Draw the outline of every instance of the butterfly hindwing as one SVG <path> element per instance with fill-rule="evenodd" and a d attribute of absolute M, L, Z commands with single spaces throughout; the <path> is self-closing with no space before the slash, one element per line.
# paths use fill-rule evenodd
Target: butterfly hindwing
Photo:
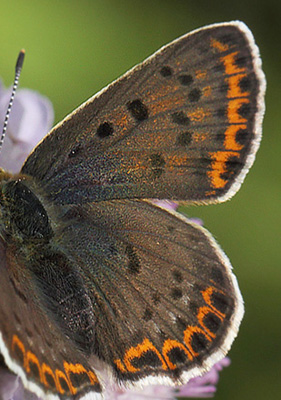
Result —
<path fill-rule="evenodd" d="M 126 198 L 165 198 L 201 202 L 213 202 L 227 199 L 237 191 L 254 158 L 260 139 L 261 122 L 264 106 L 263 102 L 264 80 L 258 51 L 251 33 L 242 22 L 213 25 L 186 35 L 166 46 L 89 100 L 54 128 L 27 160 L 21 171 L 38 179 L 43 185 L 51 200 L 57 203 L 75 203 Z M 43 157 L 48 151 L 48 158 Z"/>
<path fill-rule="evenodd" d="M 67 301 L 67 297 L 62 300 L 63 291 L 55 295 L 56 290 L 60 285 L 60 277 L 64 273 L 57 269 L 63 269 L 63 265 L 59 263 L 55 249 L 52 255 L 57 261 L 55 267 L 50 261 L 51 255 L 48 250 L 41 249 L 33 252 L 33 257 L 27 250 L 30 245 L 15 246 L 15 242 L 10 241 L 4 250 L 2 240 L 0 244 L 1 268 L 1 300 L 0 315 L 0 348 L 6 364 L 12 371 L 21 377 L 25 387 L 35 393 L 41 398 L 45 398 L 46 393 L 53 399 L 68 399 L 73 395 L 82 396 L 90 390 L 98 395 L 92 395 L 93 400 L 102 398 L 98 396 L 102 388 L 99 381 L 87 358 L 81 352 L 78 344 L 68 336 L 70 316 L 66 319 L 69 311 L 74 310 L 76 306 L 81 305 L 81 292 L 74 302 Z M 35 266 L 36 258 L 41 267 L 41 277 L 45 272 L 45 279 L 51 279 L 53 270 L 53 286 L 49 288 L 50 301 L 62 301 L 56 304 L 60 312 L 65 304 L 64 312 L 60 317 L 65 320 L 64 327 L 58 320 L 58 313 L 53 313 L 42 299 L 42 293 L 39 293 L 34 270 L 40 270 Z M 68 293 L 68 297 L 72 290 L 77 289 L 77 282 L 68 282 L 68 286 L 72 284 Z M 73 326 L 79 318 L 73 312 L 72 319 Z M 47 256 L 50 260 L 47 266 Z"/>
<path fill-rule="evenodd" d="M 124 383 L 134 382 L 151 375 L 155 377 L 155 384 L 159 376 L 169 381 L 179 382 L 203 372 L 225 354 L 237 332 L 243 313 L 243 304 L 235 278 L 232 274 L 229 261 L 207 231 L 176 213 L 172 214 L 145 201 L 122 200 L 92 203 L 93 205 L 72 207 L 65 218 L 73 223 L 58 235 L 63 238 L 60 245 L 77 266 L 87 287 L 94 309 L 96 323 L 94 328 L 95 336 L 92 349 L 93 369 L 97 363 L 97 359 L 110 366 L 114 376 Z M 77 243 L 74 249 L 71 243 Z"/>
<path fill-rule="evenodd" d="M 17 236 L 7 242 L 6 251 L 1 246 L 2 264 L 2 291 L 1 298 L 6 308 L 0 307 L 1 351 L 8 366 L 22 377 L 25 386 L 41 396 L 44 391 L 58 395 L 61 399 L 74 394 L 78 400 L 88 391 L 98 393 L 103 389 L 109 374 L 117 381 L 125 385 L 161 382 L 179 384 L 207 370 L 227 352 L 236 334 L 243 315 L 243 304 L 236 280 L 232 273 L 229 261 L 207 231 L 177 213 L 173 214 L 145 201 L 137 200 L 116 200 L 66 207 L 56 206 L 55 213 L 50 212 L 52 233 L 45 229 L 46 235 L 34 241 L 34 237 L 26 237 L 22 245 L 17 245 Z"/>

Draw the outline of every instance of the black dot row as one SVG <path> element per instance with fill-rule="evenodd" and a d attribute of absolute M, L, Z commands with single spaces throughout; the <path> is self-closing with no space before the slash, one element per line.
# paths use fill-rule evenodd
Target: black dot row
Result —
<path fill-rule="evenodd" d="M 127 103 L 127 108 L 131 115 L 137 122 L 141 122 L 148 119 L 149 114 L 148 109 L 140 99 L 136 99 Z M 97 137 L 104 138 L 112 135 L 114 131 L 113 125 L 108 122 L 104 122 L 98 127 L 97 132 Z M 195 88 L 190 91 L 188 95 L 188 99 L 192 102 L 197 102 L 201 97 L 201 89 Z M 183 113 L 175 113 L 173 116 L 173 121 L 181 125 L 189 123 L 188 117 L 182 115 Z M 179 75 L 178 79 L 182 86 L 186 86 L 190 85 L 193 81 L 193 77 L 187 74 Z M 172 70 L 169 66 L 163 66 L 160 72 L 163 77 L 168 77 L 172 75 Z"/>

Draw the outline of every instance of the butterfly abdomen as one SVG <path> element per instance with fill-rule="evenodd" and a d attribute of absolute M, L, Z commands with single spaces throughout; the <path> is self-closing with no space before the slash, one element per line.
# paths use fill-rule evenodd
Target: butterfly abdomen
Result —
<path fill-rule="evenodd" d="M 53 321 L 58 324 L 64 333 L 71 339 L 77 347 L 86 351 L 92 347 L 94 334 L 93 329 L 95 319 L 91 302 L 86 292 L 84 283 L 73 261 L 60 246 L 56 233 L 56 223 L 48 206 L 43 206 L 47 203 L 34 182 L 27 177 L 12 178 L 7 175 L 2 181 L 1 193 L 2 223 L 1 236 L 6 243 L 7 249 L 6 255 L 9 261 L 10 276 L 21 275 L 21 265 L 25 265 L 30 279 L 40 295 L 35 301 L 40 303 Z M 35 194 L 36 188 L 40 194 Z"/>

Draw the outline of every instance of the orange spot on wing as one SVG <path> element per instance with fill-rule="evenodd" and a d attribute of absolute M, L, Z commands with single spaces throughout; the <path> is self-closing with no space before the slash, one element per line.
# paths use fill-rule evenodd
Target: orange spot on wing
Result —
<path fill-rule="evenodd" d="M 161 86 L 157 85 L 157 89 L 148 89 L 145 94 L 146 104 L 148 106 L 150 114 L 151 114 L 151 110 L 155 104 L 160 102 L 161 103 L 167 101 L 167 98 L 171 103 L 171 98 L 175 98 L 176 97 L 176 93 L 179 87 L 180 86 L 174 83 L 176 82 L 170 83 L 166 82 L 166 84 Z"/>
<path fill-rule="evenodd" d="M 90 382 L 94 385 L 99 384 L 99 381 L 96 375 L 93 371 L 88 370 L 87 372 L 88 378 L 89 376 Z"/>
<path fill-rule="evenodd" d="M 208 196 L 216 195 L 216 191 L 214 189 L 213 191 L 209 191 L 205 192 L 205 196 L 209 197 Z"/>
<path fill-rule="evenodd" d="M 69 391 L 71 394 L 75 394 L 76 393 L 75 388 L 73 388 L 67 377 L 61 370 L 57 369 L 56 369 L 55 373 L 57 380 L 58 385 L 58 389 L 59 393 L 63 394 L 65 393 L 65 389 L 61 387 L 61 380 L 62 378 L 68 387 Z"/>
<path fill-rule="evenodd" d="M 236 135 L 239 130 L 244 130 L 248 127 L 247 126 L 246 124 L 242 124 L 240 125 L 231 125 L 226 129 L 225 134 L 224 146 L 226 150 L 240 151 L 243 147 L 244 146 L 236 142 Z"/>
<path fill-rule="evenodd" d="M 198 69 L 195 73 L 197 79 L 204 79 L 206 77 L 207 73 L 206 71 L 199 70 Z"/>
<path fill-rule="evenodd" d="M 161 91 L 156 91 L 151 97 L 151 102 L 148 103 L 150 117 L 158 114 L 158 113 L 177 108 L 183 107 L 186 102 L 186 97 L 181 93 L 172 93 L 177 91 L 178 87 L 174 87 L 169 90 L 169 87 L 165 89 L 165 92 Z"/>
<path fill-rule="evenodd" d="M 50 388 L 50 386 L 47 380 L 46 375 L 46 374 L 50 375 L 53 379 L 55 383 L 56 387 L 56 388 L 59 392 L 58 382 L 57 384 L 57 379 L 53 371 L 50 366 L 43 362 L 41 367 L 42 371 L 42 383 L 48 388 Z"/>
<path fill-rule="evenodd" d="M 207 333 L 208 335 L 214 339 L 217 336 L 207 328 L 204 322 L 204 318 L 210 313 L 215 315 L 220 319 L 223 321 L 223 319 L 220 314 L 219 314 L 213 310 L 214 309 L 207 306 L 202 306 L 204 307 L 200 307 L 198 311 L 197 318 L 200 324 Z"/>
<path fill-rule="evenodd" d="M 211 94 L 211 90 L 212 92 L 211 86 L 207 86 L 203 88 L 203 94 L 205 97 L 209 97 Z"/>
<path fill-rule="evenodd" d="M 43 377 L 40 363 L 38 359 L 35 355 L 35 354 L 30 351 L 27 351 L 25 359 L 25 365 L 24 367 L 27 373 L 30 373 L 30 362 L 36 365 L 37 366 L 40 378 L 40 381 L 43 382 Z"/>
<path fill-rule="evenodd" d="M 231 151 L 220 151 L 213 153 L 209 153 L 213 160 L 212 165 L 212 170 L 207 172 L 207 174 L 211 180 L 211 183 L 213 187 L 217 189 L 222 188 L 226 185 L 227 181 L 227 180 L 221 178 L 221 175 L 226 172 L 226 163 L 229 159 L 230 158 L 234 156 L 235 157 L 239 156 L 239 153 Z"/>
<path fill-rule="evenodd" d="M 146 338 L 145 338 L 142 343 L 137 345 L 136 347 L 132 347 L 128 350 L 126 352 L 124 358 L 124 363 L 126 367 L 129 372 L 137 372 L 141 370 L 139 369 L 134 367 L 131 363 L 131 361 L 135 358 L 140 358 L 145 352 L 149 351 L 153 351 L 157 356 L 161 362 L 162 364 L 162 368 L 167 371 L 167 366 L 162 356 L 155 346 Z"/>
<path fill-rule="evenodd" d="M 205 118 L 211 115 L 209 111 L 202 108 L 197 108 L 194 112 L 188 113 L 188 117 L 193 121 L 201 121 Z"/>
<path fill-rule="evenodd" d="M 118 127 L 119 130 L 126 130 L 127 127 L 128 129 L 129 119 L 127 113 L 126 114 L 125 110 L 118 110 L 118 111 L 114 113 L 113 112 L 111 117 L 110 115 L 110 121 L 113 125 Z"/>
<path fill-rule="evenodd" d="M 186 153 L 185 155 L 176 154 L 169 157 L 166 160 L 165 170 L 168 172 L 173 173 L 175 170 L 176 168 L 176 172 L 178 176 L 185 170 L 185 167 L 187 163 L 187 157 Z"/>
<path fill-rule="evenodd" d="M 228 77 L 227 79 L 229 86 L 228 92 L 227 95 L 228 98 L 243 97 L 247 97 L 251 93 L 247 92 L 241 92 L 241 89 L 239 85 L 241 80 L 248 75 L 246 74 L 239 74 Z"/>
<path fill-rule="evenodd" d="M 21 340 L 19 339 L 17 335 L 13 335 L 12 342 L 12 349 L 13 353 L 15 350 L 15 346 L 17 346 L 20 351 L 21 351 L 23 355 L 23 359 L 25 360 L 25 351 L 26 353 L 25 347 Z"/>
<path fill-rule="evenodd" d="M 192 344 L 193 334 L 199 334 L 204 336 L 209 343 L 217 336 L 207 328 L 204 323 L 204 318 L 211 313 L 217 316 L 222 321 L 225 319 L 225 314 L 219 311 L 212 303 L 212 296 L 215 292 L 225 294 L 214 287 L 209 287 L 205 290 L 201 291 L 202 297 L 207 305 L 199 308 L 197 315 L 198 322 L 201 327 L 197 326 L 187 326 L 183 333 L 183 343 L 173 339 L 166 339 L 161 350 L 162 354 L 158 351 L 152 343 L 146 338 L 142 342 L 135 347 L 132 347 L 126 351 L 123 361 L 119 359 L 115 360 L 114 362 L 118 369 L 123 373 L 129 372 L 134 373 L 139 372 L 140 368 L 135 368 L 130 362 L 135 358 L 140 358 L 146 351 L 153 351 L 158 357 L 162 364 L 163 370 L 171 369 L 172 370 L 176 369 L 178 366 L 171 361 L 169 357 L 169 352 L 174 349 L 179 349 L 185 352 L 187 358 L 191 361 L 200 354 L 197 351 L 193 349 Z"/>
<path fill-rule="evenodd" d="M 192 137 L 194 138 L 192 139 L 196 142 L 201 142 L 207 139 L 207 135 L 208 137 L 207 133 L 203 133 L 195 132 Z"/>
<path fill-rule="evenodd" d="M 148 89 L 145 94 L 146 102 L 147 103 L 156 102 L 160 100 L 162 98 L 171 95 L 172 93 L 178 86 L 167 82 L 166 83 L 165 85 L 157 85 L 157 90 L 152 86 L 153 84 L 151 81 L 151 88 L 148 88 Z"/>
<path fill-rule="evenodd" d="M 64 380 L 69 389 L 69 393 L 73 394 L 77 394 L 77 390 L 73 385 L 70 377 L 70 373 L 78 374 L 85 373 L 89 376 L 89 382 L 94 385 L 99 384 L 97 376 L 91 371 L 85 369 L 80 363 L 74 364 L 64 361 L 64 369 L 66 374 L 62 371 L 58 369 L 54 372 L 49 365 L 47 365 L 44 361 L 41 365 L 36 355 L 29 350 L 26 352 L 25 348 L 22 342 L 17 335 L 14 335 L 12 341 L 12 350 L 14 351 L 16 345 L 23 354 L 24 362 L 24 368 L 28 375 L 31 371 L 30 364 L 31 363 L 35 364 L 38 368 L 41 383 L 47 388 L 50 388 L 50 385 L 46 376 L 47 375 L 51 376 L 54 382 L 57 391 L 61 394 L 65 394 L 65 389 L 61 385 L 61 380 Z"/>
<path fill-rule="evenodd" d="M 86 370 L 84 366 L 82 364 L 78 363 L 74 364 L 64 361 L 64 368 L 72 393 L 76 394 L 77 390 L 77 388 L 73 386 L 73 385 L 70 374 L 74 374 L 78 375 L 80 374 L 84 374 L 88 375 L 89 381 L 90 383 L 94 385 L 99 383 L 97 376 L 91 371 Z"/>
<path fill-rule="evenodd" d="M 184 332 L 184 342 L 189 351 L 190 351 L 191 355 L 195 357 L 199 355 L 199 353 L 193 350 L 192 345 L 192 338 L 194 333 L 201 334 L 210 342 L 212 341 L 211 337 L 201 328 L 196 326 L 188 326 Z"/>
<path fill-rule="evenodd" d="M 162 352 L 166 362 L 169 368 L 172 370 L 178 367 L 176 365 L 170 361 L 168 354 L 172 349 L 177 348 L 184 351 L 188 358 L 192 361 L 193 357 L 191 354 L 183 344 L 175 340 L 167 339 L 164 343 L 163 345 Z"/>
<path fill-rule="evenodd" d="M 226 74 L 229 75 L 240 73 L 245 71 L 245 68 L 239 68 L 235 63 L 235 58 L 239 52 L 238 51 L 236 52 L 230 53 L 220 58 L 224 65 Z"/>
<path fill-rule="evenodd" d="M 213 306 L 211 297 L 215 291 L 216 292 L 224 295 L 225 294 L 221 291 L 213 287 L 208 287 L 206 290 L 202 291 L 201 292 L 204 300 L 211 308 L 217 316 L 223 319 L 226 315 L 218 310 L 217 308 Z"/>
<path fill-rule="evenodd" d="M 224 44 L 217 40 L 213 38 L 211 38 L 211 46 L 220 52 L 223 52 L 228 50 L 229 48 L 230 47 L 226 44 Z"/>
<path fill-rule="evenodd" d="M 114 362 L 119 370 L 124 373 L 127 372 L 126 368 L 120 359 L 116 359 L 115 361 L 114 359 Z"/>
<path fill-rule="evenodd" d="M 239 114 L 239 110 L 242 104 L 245 104 L 250 102 L 248 98 L 242 98 L 238 99 L 234 99 L 229 101 L 227 110 L 227 114 L 229 123 L 246 123 L 247 121 L 247 119 L 243 117 Z"/>

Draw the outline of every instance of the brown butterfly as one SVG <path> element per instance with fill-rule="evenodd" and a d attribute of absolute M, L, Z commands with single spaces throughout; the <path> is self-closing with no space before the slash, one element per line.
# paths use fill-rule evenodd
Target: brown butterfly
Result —
<path fill-rule="evenodd" d="M 210 234 L 204 229 L 177 213 L 160 208 L 147 199 L 171 199 L 190 203 L 205 204 L 225 201 L 235 194 L 254 160 L 261 136 L 261 126 L 264 110 L 265 81 L 258 50 L 250 31 L 241 21 L 208 26 L 181 37 L 160 50 L 89 100 L 68 116 L 51 131 L 27 159 L 19 175 L 12 175 L 1 169 L 1 218 L 0 249 L 1 253 L 0 348 L 8 368 L 20 375 L 26 388 L 47 399 L 81 398 L 90 392 L 93 398 L 102 398 L 106 377 L 128 387 L 155 383 L 180 384 L 207 371 L 227 353 L 237 333 L 243 314 L 243 301 L 228 259 Z"/>

